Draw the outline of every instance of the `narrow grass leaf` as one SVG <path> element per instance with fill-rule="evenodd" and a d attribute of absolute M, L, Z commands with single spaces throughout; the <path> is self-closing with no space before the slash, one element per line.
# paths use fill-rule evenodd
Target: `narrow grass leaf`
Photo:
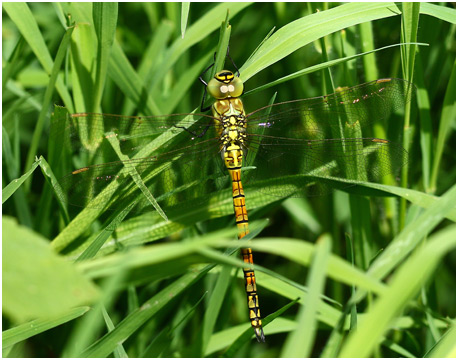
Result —
<path fill-rule="evenodd" d="M 439 223 L 443 219 L 445 215 L 454 209 L 456 196 L 456 188 L 453 187 L 419 217 L 407 225 L 400 234 L 396 237 L 376 260 L 372 264 L 368 272 L 369 275 L 379 279 L 381 279 L 389 273 L 402 261 L 406 258 L 408 254 L 418 246 L 421 242 Z"/>
<path fill-rule="evenodd" d="M 452 72 L 450 76 L 442 108 L 439 126 L 439 130 L 436 145 L 434 152 L 434 157 L 431 184 L 433 192 L 436 190 L 437 182 L 441 160 L 443 156 L 443 153 L 446 141 L 450 132 L 456 124 L 456 61 L 455 61 Z"/>
<path fill-rule="evenodd" d="M 24 55 L 24 51 L 25 39 L 21 36 L 18 41 L 9 58 L 5 62 L 2 72 L 2 91 L 5 92 L 5 86 L 8 81 L 16 70 L 19 58 Z"/>
<path fill-rule="evenodd" d="M 36 56 L 43 68 L 48 74 L 52 73 L 53 62 L 46 44 L 35 19 L 29 7 L 26 3 L 13 2 L 7 3 L 5 1 L 2 5 L 8 15 L 18 28 L 24 38 Z M 73 104 L 69 93 L 63 82 L 62 78 L 59 76 L 56 82 L 56 87 L 64 103 L 69 109 L 73 109 Z"/>
<path fill-rule="evenodd" d="M 153 91 L 150 85 L 152 80 L 152 74 L 160 61 L 162 56 L 167 49 L 167 45 L 174 30 L 173 23 L 167 20 L 163 20 L 159 25 L 159 26 L 153 35 L 141 58 L 140 64 L 137 68 L 137 74 L 143 81 L 148 91 Z M 128 98 L 121 113 L 125 115 L 131 115 L 137 105 Z M 164 114 L 171 113 L 164 109 Z M 158 96 L 164 96 L 161 92 Z M 181 96 L 176 96 L 180 99 L 181 99 Z"/>
<path fill-rule="evenodd" d="M 166 243 L 151 245 L 146 247 L 133 249 L 127 253 L 118 253 L 106 256 L 102 258 L 97 258 L 90 261 L 80 262 L 77 267 L 90 278 L 109 276 L 115 273 L 117 268 L 123 264 L 128 269 L 132 269 L 143 266 L 157 264 L 182 257 L 199 251 L 209 246 L 226 246 L 227 242 L 223 240 L 234 236 L 237 232 L 237 228 L 230 228 L 208 234 L 184 243 Z"/>
<path fill-rule="evenodd" d="M 409 258 L 405 263 L 396 270 L 390 283 L 387 292 L 379 297 L 365 318 L 360 323 L 357 330 L 351 333 L 342 350 L 338 357 L 350 358 L 361 357 L 369 357 L 372 353 L 379 342 L 381 337 L 389 328 L 390 324 L 419 292 L 422 287 L 432 274 L 438 264 L 445 255 L 455 247 L 455 243 L 456 231 L 455 226 L 450 226 L 433 235 L 429 241 Z"/>
<path fill-rule="evenodd" d="M 434 156 L 433 149 L 434 140 L 433 123 L 431 116 L 431 106 L 429 96 L 424 77 L 425 71 L 421 56 L 416 56 L 416 78 L 415 80 L 417 88 L 417 101 L 419 112 L 421 132 L 420 133 L 420 143 L 422 154 L 421 158 L 422 166 L 422 175 L 423 185 L 427 193 L 435 192 L 431 188 L 432 172 L 433 160 Z"/>
<path fill-rule="evenodd" d="M 295 219 L 296 223 L 300 224 L 303 227 L 309 229 L 315 234 L 319 234 L 322 230 L 321 225 L 318 220 L 316 215 L 311 207 L 309 202 L 304 199 L 300 198 L 290 198 L 282 203 L 283 208 Z"/>
<path fill-rule="evenodd" d="M 265 68 L 282 59 L 298 49 L 327 35 L 357 24 L 378 19 L 394 16 L 400 14 L 399 8 L 393 3 L 349 3 L 334 8 L 309 15 L 292 22 L 276 31 L 259 49 L 256 53 L 241 69 L 241 78 L 245 81 Z"/>
<path fill-rule="evenodd" d="M 311 73 L 321 70 L 325 69 L 362 57 L 372 54 L 379 51 L 385 50 L 392 47 L 402 46 L 404 44 L 394 44 L 358 54 L 345 57 L 322 62 L 321 63 L 298 71 L 288 75 L 280 78 L 272 82 L 267 83 L 256 88 L 248 91 L 244 93 L 244 96 L 252 95 L 263 90 L 276 86 L 280 84 Z M 416 45 L 421 46 L 426 46 L 429 44 L 421 43 L 415 43 Z M 374 77 L 370 79 L 375 79 Z"/>
<path fill-rule="evenodd" d="M 190 2 L 182 2 L 181 11 L 181 34 L 182 40 L 185 36 L 185 35 L 188 19 L 190 6 Z"/>
<path fill-rule="evenodd" d="M 418 26 L 420 7 L 419 3 L 402 3 L 401 30 L 401 40 L 404 42 L 413 42 L 417 40 L 417 36 Z M 401 59 L 403 78 L 412 83 L 414 73 L 415 55 L 416 46 L 412 45 L 406 45 L 401 48 Z M 410 125 L 411 119 L 411 102 L 406 102 L 405 107 L 403 133 L 403 148 L 408 151 L 410 150 L 412 142 L 413 130 Z M 400 202 L 399 217 L 399 222 L 401 230 L 404 227 L 407 203 L 406 200 L 402 198 Z M 401 187 L 406 188 L 408 184 L 409 167 L 409 163 L 401 169 Z"/>
<path fill-rule="evenodd" d="M 45 178 L 45 179 L 52 188 L 55 194 L 59 205 L 63 213 L 64 220 L 67 222 L 69 221 L 69 217 L 65 201 L 65 197 L 58 181 L 46 160 L 42 156 L 39 158 L 40 166 L 41 170 Z M 52 242 L 51 245 L 52 247 Z"/>
<path fill-rule="evenodd" d="M 201 338 L 202 344 L 200 353 L 201 355 L 205 353 L 210 339 L 215 327 L 216 321 L 221 311 L 221 307 L 230 283 L 232 278 L 232 267 L 225 265 L 227 266 L 222 266 L 221 270 L 219 274 L 218 279 L 210 297 L 204 316 L 202 324 L 202 334 Z"/>
<path fill-rule="evenodd" d="M 135 183 L 140 189 L 143 194 L 147 199 L 151 205 L 155 208 L 159 215 L 166 221 L 168 221 L 167 216 L 160 206 L 143 181 L 140 175 L 137 171 L 134 166 L 126 166 L 125 168 L 133 179 Z M 123 161 L 127 161 L 130 159 L 125 155 L 123 154 L 120 148 L 119 139 L 115 136 L 109 136 L 108 140 L 111 145 L 122 162 Z"/>
<path fill-rule="evenodd" d="M 406 188 L 375 183 L 368 183 L 362 182 L 360 188 L 359 184 L 352 187 L 346 188 L 347 192 L 367 196 L 380 196 L 395 195 L 405 199 L 411 203 L 419 206 L 425 209 L 428 209 L 433 206 L 436 202 L 440 201 L 440 197 L 433 196 L 419 191 Z M 456 221 L 456 212 L 454 209 L 450 209 L 444 216 L 452 221 Z M 381 190 L 380 191 L 371 193 L 367 189 Z"/>
<path fill-rule="evenodd" d="M 453 323 L 450 328 L 433 347 L 424 357 L 429 358 L 456 358 L 456 325 L 457 324 Z"/>
<path fill-rule="evenodd" d="M 120 264 L 112 276 L 103 280 L 100 285 L 101 295 L 97 303 L 93 304 L 92 311 L 80 319 L 73 328 L 67 339 L 66 345 L 63 351 L 63 357 L 74 357 L 98 338 L 98 334 L 103 331 L 106 324 L 105 323 L 102 315 L 101 317 L 102 309 L 106 307 L 107 311 L 111 311 L 121 288 L 119 284 L 124 282 L 127 274 L 127 272 L 123 264 Z"/>
<path fill-rule="evenodd" d="M 112 331 L 115 327 L 110 317 L 105 308 L 105 307 L 102 306 L 101 311 L 102 309 L 102 314 L 106 324 L 108 331 Z M 120 344 L 115 348 L 114 353 L 114 357 L 117 358 L 127 358 L 129 357 L 126 352 L 122 344 Z"/>
<path fill-rule="evenodd" d="M 112 45 L 114 40 L 116 29 L 118 13 L 118 4 L 109 2 L 95 2 L 93 5 L 93 17 L 94 27 L 97 38 L 97 50 L 96 69 L 94 87 L 93 93 L 95 98 L 92 104 L 94 106 L 88 111 L 93 112 L 98 112 L 100 108 L 100 103 L 102 98 Z"/>
<path fill-rule="evenodd" d="M 242 346 L 250 341 L 254 336 L 253 331 L 251 325 L 248 329 L 246 325 L 244 327 L 245 331 L 239 331 L 236 333 L 230 333 L 238 337 L 233 341 L 231 345 L 225 352 L 222 356 L 231 358 L 236 357 L 237 351 L 239 351 Z M 299 299 L 295 299 L 289 303 L 273 313 L 269 315 L 263 319 L 263 326 L 265 329 L 267 325 L 275 321 L 281 315 L 290 308 L 297 303 Z"/>
<path fill-rule="evenodd" d="M 204 299 L 208 293 L 206 291 L 201 297 L 187 312 L 182 315 L 181 319 L 179 319 L 175 322 L 164 328 L 159 332 L 149 344 L 147 348 L 143 352 L 139 358 L 153 358 L 164 357 L 167 353 L 172 345 L 172 341 L 174 336 L 174 331 L 180 326 L 195 313 L 199 305 Z"/>
<path fill-rule="evenodd" d="M 240 3 L 232 2 L 219 4 L 207 12 L 198 20 L 193 24 L 187 28 L 187 33 L 185 38 L 181 40 L 181 37 L 175 41 L 166 52 L 162 61 L 153 75 L 154 81 L 152 85 L 155 86 L 164 78 L 168 71 L 185 51 L 198 42 L 206 37 L 221 26 L 221 22 L 226 18 L 227 13 L 229 13 L 229 19 L 231 19 L 239 12 L 251 4 L 252 3 Z"/>
<path fill-rule="evenodd" d="M 8 200 L 10 196 L 14 194 L 23 183 L 31 176 L 34 171 L 40 164 L 40 160 L 36 160 L 32 165 L 30 170 L 28 171 L 18 179 L 16 179 L 10 182 L 6 187 L 2 189 L 2 205 L 7 200 Z"/>
<path fill-rule="evenodd" d="M 394 342 L 391 340 L 384 340 L 383 342 L 382 340 L 382 345 L 387 347 L 389 349 L 396 353 L 397 353 L 403 357 L 408 358 L 417 358 L 417 357 L 406 349 L 402 347 L 398 344 Z"/>
<path fill-rule="evenodd" d="M 111 221 L 110 224 L 100 231 L 96 238 L 92 241 L 88 248 L 78 257 L 76 261 L 87 260 L 94 257 L 102 247 L 107 240 L 117 227 L 129 213 L 132 208 L 136 205 L 136 202 L 132 202 Z"/>
<path fill-rule="evenodd" d="M 63 61 L 68 50 L 71 38 L 74 28 L 72 25 L 66 31 L 59 46 L 56 57 L 53 64 L 51 72 L 42 103 L 42 107 L 36 123 L 25 165 L 27 169 L 32 164 L 37 152 L 40 141 L 43 135 L 43 130 L 45 122 L 51 103 L 56 83 Z"/>
<path fill-rule="evenodd" d="M 456 24 L 456 9 L 451 8 L 444 6 L 438 5 L 433 3 L 421 2 L 420 5 L 420 10 L 422 14 L 429 15 L 441 20 L 448 22 L 451 24 Z"/>
<path fill-rule="evenodd" d="M 113 45 L 111 58 L 109 64 L 109 74 L 111 78 L 123 92 L 138 108 L 141 113 L 151 115 L 159 115 L 163 113 L 156 101 L 151 97 L 142 80 L 138 75 L 129 61 L 121 47 L 116 40 Z"/>
<path fill-rule="evenodd" d="M 230 346 L 234 344 L 234 339 L 237 339 L 241 333 L 245 331 L 249 334 L 248 330 L 252 333 L 252 329 L 249 329 L 246 324 L 242 324 L 235 326 L 231 327 L 218 332 L 211 337 L 207 351 L 206 355 L 204 356 L 208 357 L 216 352 L 223 350 Z M 274 334 L 291 331 L 295 329 L 296 323 L 288 319 L 282 317 L 278 317 L 270 323 L 272 324 L 269 327 L 269 334 Z M 234 349 L 233 353 L 236 354 L 240 347 L 239 345 L 238 347 Z M 289 307 L 289 304 L 285 305 Z M 248 343 L 246 341 L 244 344 Z M 231 356 L 235 357 L 236 355 Z M 250 334 L 252 336 L 254 334 Z M 250 341 L 250 337 L 248 341 Z M 228 348 L 226 352 L 229 350 Z M 230 357 L 229 355 L 226 357 Z"/>
<path fill-rule="evenodd" d="M 309 266 L 314 252 L 314 245 L 307 242 L 292 239 L 282 238 L 274 239 L 265 238 L 254 241 L 251 246 L 254 250 L 267 252 L 278 256 L 282 256 L 291 261 L 297 262 L 303 266 Z M 335 280 L 349 285 L 353 285 L 367 289 L 376 293 L 382 293 L 386 290 L 385 286 L 374 278 L 359 270 L 353 267 L 347 262 L 336 256 L 331 255 L 328 262 L 327 275 Z"/>
<path fill-rule="evenodd" d="M 85 306 L 70 309 L 63 313 L 53 317 L 49 317 L 33 320 L 4 331 L 2 333 L 2 349 L 5 349 L 15 344 L 41 333 L 70 321 L 85 314 L 91 308 Z"/>
<path fill-rule="evenodd" d="M 184 275 L 159 292 L 154 296 L 144 303 L 141 307 L 130 314 L 120 322 L 114 330 L 104 336 L 79 355 L 82 357 L 106 357 L 115 349 L 118 344 L 122 344 L 126 340 L 146 322 L 155 315 L 166 305 L 182 292 L 208 272 L 214 266 L 207 266 Z"/>
<path fill-rule="evenodd" d="M 319 238 L 316 244 L 311 266 L 307 279 L 308 290 L 308 295 L 304 305 L 302 306 L 296 319 L 298 324 L 296 331 L 290 333 L 286 340 L 281 353 L 281 357 L 288 357 L 305 358 L 310 357 L 316 335 L 317 327 L 317 321 L 316 317 L 324 288 L 326 277 L 328 260 L 330 256 L 332 244 L 332 239 L 327 235 Z"/>

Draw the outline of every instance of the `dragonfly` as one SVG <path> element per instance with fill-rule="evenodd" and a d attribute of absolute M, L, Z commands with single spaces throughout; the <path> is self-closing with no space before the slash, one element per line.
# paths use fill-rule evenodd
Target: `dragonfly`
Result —
<path fill-rule="evenodd" d="M 154 209 L 173 209 L 186 202 L 196 205 L 213 192 L 224 189 L 231 194 L 239 240 L 250 233 L 243 182 L 267 195 L 279 198 L 323 195 L 335 188 L 346 188 L 365 182 L 380 182 L 384 176 L 396 173 L 407 162 L 407 153 L 401 145 L 387 140 L 362 136 L 362 131 L 370 124 L 387 117 L 396 109 L 401 108 L 411 99 L 413 84 L 402 79 L 389 78 L 376 80 L 352 87 L 342 88 L 330 95 L 271 104 L 251 112 L 247 112 L 241 99 L 245 87 L 238 70 L 234 72 L 226 70 L 218 71 L 208 83 L 200 77 L 206 91 L 214 100 L 211 106 L 211 114 L 205 113 L 204 96 L 200 113 L 174 114 L 163 116 L 127 116 L 91 113 L 67 114 L 64 119 L 57 119 L 58 130 L 51 134 L 61 139 L 66 138 L 71 151 L 87 152 L 87 160 L 94 164 L 75 170 L 62 178 L 59 182 L 67 203 L 81 207 L 115 209 L 135 203 L 135 211 L 148 211 Z M 243 267 L 250 322 L 258 342 L 265 342 L 253 263 L 252 248 L 242 248 Z"/>

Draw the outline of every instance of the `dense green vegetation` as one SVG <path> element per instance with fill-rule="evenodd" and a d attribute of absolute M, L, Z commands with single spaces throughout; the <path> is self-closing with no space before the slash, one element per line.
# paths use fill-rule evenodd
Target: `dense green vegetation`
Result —
<path fill-rule="evenodd" d="M 65 3 L 3 3 L 3 221 L 3 357 L 121 357 L 201 357 L 205 356 L 258 357 L 447 357 L 455 353 L 456 265 L 455 250 L 455 111 L 456 105 L 455 8 L 432 4 L 352 3 L 342 5 L 315 3 L 123 3 L 119 4 Z M 239 245 L 230 198 L 209 192 L 204 203 L 177 205 L 167 221 L 157 213 L 104 212 L 65 206 L 52 185 L 69 171 L 86 166 L 87 157 L 61 151 L 62 139 L 51 139 L 48 131 L 54 109 L 54 104 L 66 107 L 69 112 L 98 112 L 128 115 L 154 115 L 191 112 L 199 109 L 203 90 L 198 78 L 217 52 L 217 68 L 223 64 L 227 40 L 245 86 L 244 103 L 248 112 L 270 103 L 317 96 L 378 78 L 395 77 L 407 79 L 416 85 L 415 97 L 404 110 L 365 130 L 365 135 L 402 143 L 410 158 L 397 177 L 380 184 L 363 184 L 348 192 L 339 191 L 320 197 L 283 199 L 268 197 L 248 184 L 246 191 L 258 287 L 267 343 L 257 344 L 249 327 L 240 260 L 234 250 Z"/>

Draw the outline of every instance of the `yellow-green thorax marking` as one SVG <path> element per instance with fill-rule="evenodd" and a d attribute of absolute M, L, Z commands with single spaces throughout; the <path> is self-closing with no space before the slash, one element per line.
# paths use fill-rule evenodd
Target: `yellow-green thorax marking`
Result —
<path fill-rule="evenodd" d="M 246 141 L 246 117 L 243 104 L 240 98 L 243 92 L 243 82 L 230 71 L 224 70 L 215 74 L 214 78 L 210 80 L 207 86 L 208 93 L 216 99 L 212 107 L 213 116 L 219 119 L 217 122 L 221 145 L 221 154 L 232 180 L 233 203 L 237 226 L 239 230 L 238 238 L 240 239 L 249 233 L 247 212 L 245 204 L 245 197 L 241 181 L 241 170 L 243 162 L 244 149 L 244 145 Z M 244 276 L 245 278 L 250 320 L 255 332 L 257 340 L 264 342 L 265 338 L 263 332 L 258 300 L 254 270 L 252 269 L 253 261 L 251 248 L 244 248 L 242 251 L 243 260 L 248 265 L 244 270 Z"/>

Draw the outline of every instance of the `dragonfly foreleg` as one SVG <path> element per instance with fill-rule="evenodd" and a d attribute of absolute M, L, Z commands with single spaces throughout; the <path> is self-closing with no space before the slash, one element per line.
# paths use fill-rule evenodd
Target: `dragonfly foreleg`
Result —
<path fill-rule="evenodd" d="M 174 127 L 185 130 L 186 131 L 195 137 L 200 138 L 204 136 L 210 127 L 210 125 L 206 125 L 206 126 L 203 131 L 199 134 L 188 129 L 188 128 L 180 126 L 174 125 Z"/>

